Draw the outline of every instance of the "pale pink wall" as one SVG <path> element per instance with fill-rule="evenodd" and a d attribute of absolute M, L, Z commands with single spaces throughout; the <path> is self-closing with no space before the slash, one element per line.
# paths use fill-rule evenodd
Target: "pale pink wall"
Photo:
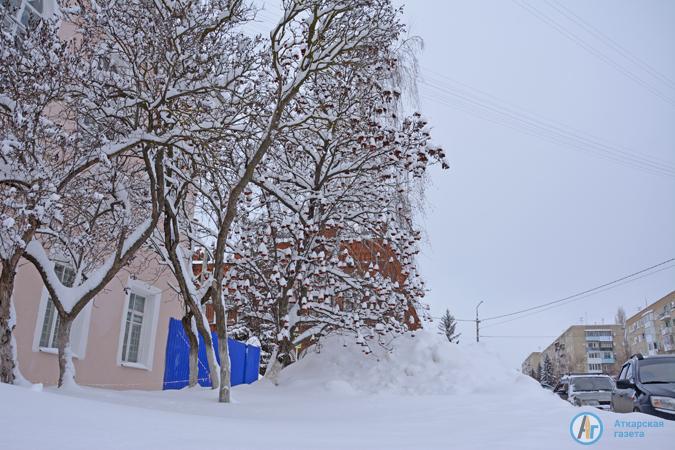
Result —
<path fill-rule="evenodd" d="M 75 359 L 76 379 L 80 385 L 107 385 L 111 388 L 162 389 L 168 322 L 170 317 L 180 318 L 182 309 L 176 294 L 170 289 L 168 284 L 172 278 L 168 270 L 162 271 L 152 256 L 138 258 L 127 270 L 121 271 L 111 283 L 94 299 L 89 326 L 85 356 L 83 360 Z M 139 280 L 144 281 L 161 290 L 160 308 L 154 349 L 152 370 L 124 367 L 117 364 L 121 325 L 126 296 L 124 291 L 131 273 Z M 25 259 L 21 264 L 16 278 L 13 300 L 16 313 L 17 323 L 14 333 L 16 339 L 19 364 L 22 374 L 30 381 L 53 385 L 58 381 L 57 355 L 33 350 L 35 335 L 36 323 L 38 319 L 43 287 L 39 274 Z M 72 23 L 63 22 L 59 35 L 65 39 L 75 36 L 76 28 Z M 47 14 L 52 13 L 54 2 L 49 0 L 45 4 Z M 54 106 L 54 114 L 58 114 L 58 106 Z"/>
<path fill-rule="evenodd" d="M 75 359 L 76 381 L 83 385 L 106 385 L 113 389 L 162 389 L 169 317 L 181 318 L 182 308 L 177 296 L 168 284 L 173 278 L 168 270 L 161 270 L 153 257 L 140 258 L 118 274 L 114 280 L 94 299 L 91 312 L 85 357 L 81 360 Z M 119 366 L 117 362 L 122 317 L 126 296 L 124 289 L 132 272 L 138 280 L 143 281 L 162 291 L 159 303 L 160 307 L 154 349 L 152 370 Z M 39 274 L 29 263 L 23 260 L 17 275 L 13 299 L 18 323 L 14 331 L 17 343 L 18 359 L 21 372 L 31 382 L 52 385 L 58 381 L 57 355 L 33 350 L 33 345 L 43 287 Z"/>

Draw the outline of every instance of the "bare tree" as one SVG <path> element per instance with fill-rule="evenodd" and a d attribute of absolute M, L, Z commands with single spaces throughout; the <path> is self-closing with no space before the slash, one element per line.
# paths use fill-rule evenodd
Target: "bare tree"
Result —
<path fill-rule="evenodd" d="M 80 137 L 65 125 L 64 120 L 56 113 L 65 97 L 81 55 L 58 37 L 59 24 L 57 20 L 33 21 L 9 30 L 3 27 L 14 22 L 6 16 L 14 11 L 3 7 L 0 11 L 0 22 L 3 28 L 0 33 L 0 137 L 0 363 L 0 382 L 11 383 L 19 376 L 12 334 L 14 323 L 11 300 L 17 268 L 26 246 L 43 225 L 57 225 L 63 222 L 62 199 L 64 193 L 70 191 L 70 181 L 78 171 L 80 157 L 88 156 L 65 152 L 64 148 L 74 145 Z"/>
<path fill-rule="evenodd" d="M 312 78 L 303 88 L 303 104 L 298 106 L 298 114 L 303 120 L 284 130 L 254 177 L 255 188 L 246 188 L 242 209 L 243 216 L 237 224 L 230 251 L 233 256 L 226 278 L 230 292 L 229 306 L 238 310 L 241 319 L 237 332 L 257 334 L 268 351 L 277 356 L 270 361 L 283 367 L 296 359 L 296 348 L 305 348 L 325 335 L 338 330 L 350 332 L 369 351 L 366 340 L 385 333 L 407 331 L 414 319 L 411 310 L 424 293 L 413 262 L 419 233 L 414 229 L 407 199 L 410 189 L 410 180 L 421 176 L 429 163 L 443 162 L 443 152 L 429 144 L 429 133 L 421 116 L 399 117 L 397 105 L 399 94 L 394 82 L 398 68 L 393 47 L 397 36 L 392 36 L 388 44 L 380 46 L 367 60 L 344 67 L 338 66 Z"/>
<path fill-rule="evenodd" d="M 252 106 L 256 112 L 247 116 L 249 120 L 236 129 L 232 129 L 220 148 L 214 147 L 202 162 L 206 173 L 199 195 L 202 200 L 202 215 L 207 218 L 204 232 L 210 233 L 214 242 L 212 253 L 212 303 L 214 307 L 221 365 L 220 402 L 229 402 L 230 394 L 229 378 L 230 374 L 227 344 L 227 321 L 223 287 L 226 265 L 226 253 L 233 222 L 237 216 L 239 200 L 247 186 L 252 180 L 257 168 L 282 131 L 302 123 L 314 113 L 302 108 L 303 98 L 301 91 L 309 79 L 331 68 L 359 63 L 367 59 L 379 46 L 388 42 L 401 31 L 396 12 L 388 0 L 328 1 L 319 0 L 305 1 L 286 0 L 283 4 L 283 16 L 271 32 L 269 46 L 266 52 L 269 66 L 262 74 L 268 76 L 268 83 L 258 85 L 259 97 Z"/>
<path fill-rule="evenodd" d="M 619 367 L 629 358 L 630 354 L 630 350 L 627 336 L 626 321 L 626 313 L 623 307 L 621 305 L 617 310 L 615 317 L 615 324 L 622 326 L 620 333 L 621 333 L 620 339 L 621 345 L 615 350 L 616 366 Z"/>

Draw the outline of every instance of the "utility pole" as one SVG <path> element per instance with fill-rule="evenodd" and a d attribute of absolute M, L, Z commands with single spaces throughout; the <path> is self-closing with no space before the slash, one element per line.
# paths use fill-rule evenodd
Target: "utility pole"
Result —
<path fill-rule="evenodd" d="M 476 342 L 479 342 L 479 327 L 480 319 L 479 321 L 478 310 L 479 306 L 483 303 L 482 299 L 476 306 L 476 317 L 475 321 L 476 325 Z"/>

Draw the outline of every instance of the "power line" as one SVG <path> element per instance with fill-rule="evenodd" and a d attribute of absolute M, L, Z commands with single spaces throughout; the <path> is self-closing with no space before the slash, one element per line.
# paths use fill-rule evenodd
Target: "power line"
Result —
<path fill-rule="evenodd" d="M 460 322 L 475 322 L 475 319 L 460 319 L 454 318 L 455 321 Z M 437 320 L 443 319 L 443 317 L 435 316 L 428 316 L 433 319 L 439 319 Z"/>
<path fill-rule="evenodd" d="M 633 274 L 629 275 L 597 287 L 568 297 L 543 304 L 512 313 L 481 319 L 481 322 L 489 320 L 521 314 L 524 312 L 530 312 L 529 314 L 525 314 L 505 320 L 488 324 L 482 327 L 483 329 L 503 324 L 544 312 L 557 307 L 564 306 L 568 304 L 621 286 L 675 267 L 675 264 L 650 272 L 649 271 L 653 269 L 675 261 L 675 257 L 671 259 L 642 270 Z M 456 319 L 454 320 L 465 322 L 475 322 L 475 319 Z M 434 319 L 441 319 L 441 317 L 429 316 Z"/>
<path fill-rule="evenodd" d="M 494 316 L 488 318 L 482 319 L 484 321 L 507 317 L 538 309 L 578 297 L 604 288 L 644 273 L 656 268 L 667 264 L 671 262 L 675 261 L 675 257 L 651 266 L 649 267 L 601 285 L 583 291 L 564 298 L 548 302 L 521 310 L 505 314 Z"/>
<path fill-rule="evenodd" d="M 524 1 L 512 0 L 515 4 L 524 9 L 542 21 L 555 29 L 564 36 L 577 44 L 596 57 L 649 91 L 656 96 L 675 107 L 675 100 L 661 92 L 660 90 L 654 87 L 627 68 L 618 63 L 608 56 L 587 42 L 533 5 Z"/>
<path fill-rule="evenodd" d="M 651 174 L 662 176 L 675 179 L 675 175 L 664 169 L 659 170 L 646 166 L 632 163 L 609 155 L 605 155 L 590 151 L 586 148 L 563 140 L 554 136 L 550 136 L 531 130 L 518 124 L 514 124 L 506 119 L 492 117 L 475 108 L 455 104 L 445 101 L 437 96 L 434 97 L 423 95 L 421 96 L 430 101 L 436 102 L 442 105 L 457 109 L 484 120 L 507 127 L 519 132 L 543 139 L 568 149 L 575 150 L 585 153 L 589 153 L 595 156 L 610 160 L 634 169 L 638 169 Z"/>
<path fill-rule="evenodd" d="M 488 100 L 482 99 L 465 91 L 454 89 L 437 80 L 431 82 L 421 81 L 432 88 L 448 94 L 468 104 L 461 107 L 455 104 L 450 104 L 453 100 L 443 97 L 439 98 L 435 97 L 429 99 L 445 105 L 456 108 L 488 121 L 505 126 L 530 135 L 548 140 L 554 143 L 585 152 L 654 174 L 675 178 L 675 165 L 667 161 L 636 154 L 605 143 L 597 138 L 576 130 L 572 131 L 558 125 L 544 122 L 536 118 L 531 114 L 523 114 Z M 485 112 L 494 114 L 499 117 L 485 117 Z M 259 15 L 264 19 L 269 20 L 264 11 Z"/>
<path fill-rule="evenodd" d="M 671 265 L 649 273 L 646 273 L 642 275 L 602 289 L 579 297 L 574 298 L 562 303 L 560 303 L 519 316 L 489 324 L 484 327 L 485 328 L 496 326 L 524 318 L 547 311 L 548 310 L 566 305 L 606 291 L 611 290 L 620 286 L 637 281 L 638 280 L 672 268 L 675 267 L 675 265 Z"/>
<path fill-rule="evenodd" d="M 557 0 L 550 1 L 544 0 L 551 6 L 591 34 L 623 56 L 637 66 L 638 66 L 655 78 L 660 80 L 671 88 L 675 89 L 675 82 L 632 53 L 615 40 L 603 33 L 597 28 Z"/>
<path fill-rule="evenodd" d="M 485 120 L 511 128 L 521 132 L 559 144 L 565 147 L 569 147 L 626 165 L 660 175 L 675 178 L 675 166 L 671 166 L 671 162 L 662 162 L 654 158 L 634 154 L 602 142 L 596 138 L 585 137 L 580 134 L 523 114 L 509 108 L 481 98 L 461 90 L 441 86 L 428 81 L 420 82 L 442 94 L 436 94 L 432 97 L 423 94 L 423 97 L 431 101 L 461 110 Z M 453 99 L 443 97 L 443 93 L 450 95 Z M 455 103 L 458 99 L 460 104 Z"/>
<path fill-rule="evenodd" d="M 491 106 L 495 109 L 509 113 L 517 119 L 546 127 L 559 132 L 576 138 L 581 141 L 585 141 L 597 146 L 620 154 L 624 156 L 644 161 L 653 165 L 665 165 L 668 170 L 675 170 L 675 162 L 665 159 L 640 153 L 626 147 L 611 143 L 582 130 L 574 128 L 566 124 L 553 121 L 548 118 L 544 118 L 539 114 L 529 111 L 519 106 L 462 82 L 427 67 L 423 67 L 423 71 L 432 73 L 432 82 L 443 86 L 439 89 L 451 95 L 459 93 L 487 106 Z M 461 89 L 452 86 L 447 83 L 458 85 L 463 88 Z M 425 79 L 420 82 L 425 85 Z M 436 88 L 431 84 L 429 87 Z"/>
<path fill-rule="evenodd" d="M 554 338 L 558 336 L 552 335 L 482 335 L 481 333 L 480 337 L 483 338 Z"/>

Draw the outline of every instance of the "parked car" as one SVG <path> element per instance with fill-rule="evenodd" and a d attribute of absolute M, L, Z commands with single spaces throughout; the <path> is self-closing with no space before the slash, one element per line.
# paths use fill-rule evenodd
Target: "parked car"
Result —
<path fill-rule="evenodd" d="M 616 383 L 617 387 L 612 394 L 611 401 L 612 410 L 616 412 L 642 412 L 675 421 L 675 356 L 665 355 L 643 357 L 640 353 L 631 357 L 622 367 Z"/>
<path fill-rule="evenodd" d="M 546 383 L 540 383 L 541 387 L 547 390 L 553 391 L 554 389 L 554 387 Z"/>
<path fill-rule="evenodd" d="M 583 373 L 581 374 L 569 374 L 562 377 L 554 390 L 559 396 L 576 406 L 593 406 L 601 409 L 610 410 L 611 396 L 615 386 L 613 379 L 609 375 L 601 374 Z"/>

